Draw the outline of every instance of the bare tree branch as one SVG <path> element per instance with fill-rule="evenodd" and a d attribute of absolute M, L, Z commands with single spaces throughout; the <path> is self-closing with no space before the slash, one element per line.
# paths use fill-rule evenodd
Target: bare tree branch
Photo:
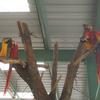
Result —
<path fill-rule="evenodd" d="M 54 48 L 54 54 L 53 63 L 51 77 L 51 91 L 50 95 L 52 99 L 52 100 L 56 100 L 56 87 L 54 88 L 55 85 L 57 81 L 57 68 L 58 54 L 58 45 L 59 44 L 55 43 Z M 52 90 L 53 90 L 53 91 L 52 92 Z"/>
<path fill-rule="evenodd" d="M 88 49 L 87 50 L 84 46 L 84 42 L 80 42 L 75 54 L 72 60 L 68 66 L 68 68 L 66 77 L 64 85 L 60 99 L 61 100 L 70 100 L 72 92 L 74 80 L 76 76 L 77 71 L 79 67 L 80 62 L 87 57 L 90 53 L 94 51 L 94 50 L 97 45 L 96 43 L 92 48 Z"/>
<path fill-rule="evenodd" d="M 18 68 L 20 67 L 16 67 L 16 70 L 21 77 L 26 81 L 30 88 L 32 92 L 33 93 L 36 100 L 51 100 L 48 95 L 41 80 L 41 78 L 38 71 L 35 57 L 34 52 L 32 48 L 32 45 L 30 36 L 30 32 L 29 32 L 27 24 L 25 23 L 18 22 L 18 24 L 17 22 L 19 28 L 21 39 L 22 37 L 22 41 L 24 45 L 24 47 L 26 54 L 28 62 L 27 64 L 27 68 L 24 69 L 24 71 L 22 67 Z"/>
<path fill-rule="evenodd" d="M 61 79 L 62 76 L 60 75 L 56 81 L 49 95 L 52 95 L 52 91 L 53 93 L 57 87 L 58 84 Z"/>

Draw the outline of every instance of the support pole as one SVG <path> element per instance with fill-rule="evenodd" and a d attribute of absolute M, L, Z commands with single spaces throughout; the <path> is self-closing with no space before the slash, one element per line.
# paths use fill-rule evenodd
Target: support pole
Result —
<path fill-rule="evenodd" d="M 86 62 L 88 75 L 88 82 L 89 92 L 90 100 L 95 100 L 95 97 L 97 89 L 97 76 L 96 71 L 97 73 L 96 68 L 97 64 L 96 66 L 95 56 L 92 54 L 88 57 L 87 56 Z M 99 98 L 98 100 L 100 100 Z"/>
<path fill-rule="evenodd" d="M 45 49 L 49 49 L 48 40 L 48 38 L 47 33 L 48 35 L 47 30 L 47 22 L 45 17 L 43 16 L 47 16 L 43 14 L 45 14 L 44 11 L 43 7 L 44 9 L 43 0 L 35 0 L 35 3 L 38 17 L 39 22 L 42 35 L 44 46 Z"/>
<path fill-rule="evenodd" d="M 97 9 L 97 13 L 96 16 L 97 14 L 96 19 L 96 30 L 100 32 L 100 0 L 97 0 L 97 7 L 96 5 Z M 95 100 L 100 100 L 100 86 L 98 85 L 99 86 L 95 85 L 94 85 L 97 89 L 95 95 Z M 93 82 L 93 81 L 92 80 L 92 82 Z"/>

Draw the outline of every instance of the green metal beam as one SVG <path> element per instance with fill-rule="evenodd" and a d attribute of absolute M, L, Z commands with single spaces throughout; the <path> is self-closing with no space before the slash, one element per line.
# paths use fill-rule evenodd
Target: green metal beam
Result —
<path fill-rule="evenodd" d="M 86 62 L 88 75 L 88 82 L 89 86 L 88 84 L 89 90 L 89 92 L 90 100 L 95 100 L 96 90 L 97 92 L 97 88 L 98 84 L 97 86 L 97 80 L 96 67 L 95 55 L 93 54 L 91 54 L 91 56 L 90 54 L 88 58 L 87 56 Z M 99 98 L 98 100 L 100 100 Z"/>
<path fill-rule="evenodd" d="M 96 20 L 96 28 L 99 32 L 100 30 L 100 0 L 97 0 L 97 6 L 96 4 L 97 9 Z"/>
<path fill-rule="evenodd" d="M 45 12 L 44 3 L 43 5 L 43 0 L 35 0 L 36 9 L 37 9 L 38 18 L 41 30 L 43 40 L 44 46 L 45 49 L 49 49 L 48 40 L 47 33 L 48 35 L 47 28 L 47 20 Z"/>
<path fill-rule="evenodd" d="M 97 31 L 100 31 L 100 0 L 97 0 L 97 4 L 96 8 L 97 6 L 97 10 L 96 23 L 96 27 Z M 96 93 L 95 100 L 100 100 L 100 85 L 98 85 Z"/>
<path fill-rule="evenodd" d="M 39 61 L 52 61 L 53 59 L 53 50 L 34 50 L 35 56 L 38 62 Z M 72 58 L 75 51 L 76 50 L 59 50 L 59 56 L 58 60 L 61 61 L 70 61 Z M 26 55 L 24 51 L 25 50 L 19 50 L 19 55 L 21 59 L 25 60 L 26 59 Z"/>

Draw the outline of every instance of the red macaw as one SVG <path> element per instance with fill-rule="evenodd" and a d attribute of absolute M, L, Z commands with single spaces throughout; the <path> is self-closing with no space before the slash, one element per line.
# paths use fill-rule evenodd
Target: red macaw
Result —
<path fill-rule="evenodd" d="M 85 29 L 84 32 L 82 42 L 84 42 L 84 46 L 87 50 L 88 49 L 92 48 L 95 43 L 96 43 L 96 39 L 95 32 L 93 27 L 89 25 L 88 24 L 86 29 L 85 27 L 86 31 Z"/>
<path fill-rule="evenodd" d="M 100 41 L 100 32 L 95 32 L 97 31 L 92 30 L 92 27 L 90 31 L 86 31 L 85 34 L 85 36 L 88 40 L 89 38 L 90 43 L 93 45 L 97 44 L 95 43 L 99 41 Z M 97 70 L 97 76 L 98 82 L 100 85 L 100 43 L 98 43 L 96 50 L 96 56 Z"/>
<path fill-rule="evenodd" d="M 96 42 L 96 33 L 93 27 L 94 26 L 88 26 L 88 32 L 87 30 L 84 34 L 86 39 L 90 41 L 90 42 L 93 46 Z"/>
<path fill-rule="evenodd" d="M 94 31 L 93 27 L 91 26 L 87 28 L 89 29 L 88 30 L 84 32 L 84 35 L 87 41 L 88 39 L 92 45 L 94 45 L 98 42 L 100 41 L 100 32 L 98 32 Z M 98 82 L 100 85 L 100 43 L 98 43 L 96 50 L 96 56 L 97 70 L 97 76 Z"/>
<path fill-rule="evenodd" d="M 13 41 L 11 45 L 10 58 L 13 59 L 17 59 L 18 57 L 18 44 L 15 44 Z M 9 83 L 11 78 L 12 72 L 12 64 L 10 64 L 7 76 L 6 83 L 4 91 L 4 94 L 6 94 L 6 92 L 9 87 Z"/>

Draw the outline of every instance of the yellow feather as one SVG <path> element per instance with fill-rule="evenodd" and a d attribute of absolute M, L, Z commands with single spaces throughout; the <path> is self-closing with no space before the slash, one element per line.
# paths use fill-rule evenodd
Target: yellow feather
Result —
<path fill-rule="evenodd" d="M 7 55 L 7 48 L 8 44 L 6 43 L 6 39 L 3 39 L 2 44 L 2 48 L 0 52 L 0 57 L 6 57 Z"/>

